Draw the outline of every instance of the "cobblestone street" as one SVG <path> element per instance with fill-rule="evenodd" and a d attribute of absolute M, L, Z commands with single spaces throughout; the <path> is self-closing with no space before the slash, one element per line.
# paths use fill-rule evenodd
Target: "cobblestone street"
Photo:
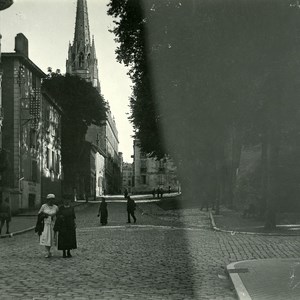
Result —
<path fill-rule="evenodd" d="M 109 214 L 108 225 L 104 227 L 100 226 L 97 216 L 98 204 L 92 204 L 77 211 L 77 229 L 78 249 L 73 252 L 73 258 L 63 259 L 60 252 L 56 251 L 51 259 L 44 258 L 44 249 L 38 243 L 38 236 L 32 232 L 10 238 L 0 239 L 0 299 L 194 299 L 236 299 L 235 291 L 224 270 L 226 265 L 233 261 L 249 259 L 298 257 L 298 251 L 300 244 L 300 236 L 267 236 L 232 234 L 213 231 L 210 227 L 210 221 L 207 213 L 193 210 L 163 211 L 154 204 L 139 204 L 137 211 L 137 225 L 127 225 L 126 203 L 108 203 Z"/>

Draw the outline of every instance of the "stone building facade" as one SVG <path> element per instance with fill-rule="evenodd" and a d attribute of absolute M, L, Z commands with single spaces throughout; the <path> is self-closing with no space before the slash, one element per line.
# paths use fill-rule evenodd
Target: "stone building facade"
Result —
<path fill-rule="evenodd" d="M 42 201 L 45 201 L 47 193 L 54 193 L 57 199 L 61 199 L 62 193 L 62 186 L 63 172 L 61 160 L 61 119 L 62 109 L 52 97 L 44 90 L 42 90 L 42 102 L 41 109 L 42 113 L 41 132 L 41 154 L 42 162 L 41 171 L 42 169 L 41 178 Z"/>
<path fill-rule="evenodd" d="M 54 104 L 54 100 L 41 92 L 41 79 L 46 76 L 28 57 L 28 39 L 20 32 L 15 39 L 15 52 L 11 53 L 2 53 L 1 62 L 1 67 L 3 71 L 2 84 L 2 105 L 4 113 L 2 140 L 2 149 L 6 152 L 7 166 L 2 172 L 1 177 L 1 197 L 9 197 L 12 210 L 17 211 L 21 209 L 35 208 L 41 204 L 44 193 L 43 188 L 53 191 L 54 184 L 56 187 L 55 191 L 60 195 L 61 185 L 61 171 L 60 158 L 57 162 L 57 168 L 60 172 L 51 175 L 52 169 L 47 167 L 46 159 L 49 154 L 46 149 L 55 150 L 55 155 L 51 154 L 50 162 L 53 157 L 59 157 L 60 153 L 60 141 L 55 139 L 57 133 L 59 136 L 60 125 L 59 114 L 61 113 Z M 53 119 L 49 120 L 49 126 L 46 130 L 44 121 L 48 116 L 44 114 L 47 109 L 52 110 L 52 116 L 56 116 L 55 126 Z M 44 134 L 48 130 L 51 130 L 51 137 Z M 43 178 L 52 178 L 46 183 Z"/>
<path fill-rule="evenodd" d="M 118 194 L 121 192 L 121 188 L 122 182 L 121 183 L 122 159 L 122 154 L 118 150 L 118 146 L 119 142 L 118 137 L 118 133 L 115 121 L 111 114 L 108 104 L 107 119 L 105 125 L 101 126 L 100 131 L 100 144 L 104 145 L 104 149 L 106 154 L 105 163 L 105 194 Z"/>
<path fill-rule="evenodd" d="M 122 174 L 122 184 L 123 192 L 126 188 L 130 194 L 131 192 L 132 194 L 133 185 L 134 181 L 133 174 L 133 164 L 131 163 L 123 163 Z"/>
<path fill-rule="evenodd" d="M 172 160 L 168 157 L 158 160 L 149 156 L 149 155 L 142 152 L 138 140 L 134 140 L 133 168 L 134 185 L 132 189 L 133 193 L 151 193 L 153 189 L 161 188 L 165 191 L 169 191 L 169 189 L 174 192 L 179 190 L 179 183 L 177 175 L 177 169 Z"/>

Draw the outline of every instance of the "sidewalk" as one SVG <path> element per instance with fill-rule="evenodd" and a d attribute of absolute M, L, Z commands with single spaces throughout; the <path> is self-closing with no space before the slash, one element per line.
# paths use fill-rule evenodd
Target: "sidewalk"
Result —
<path fill-rule="evenodd" d="M 252 299 L 263 300 L 267 299 L 274 300 L 292 300 L 300 299 L 300 259 L 290 258 L 292 259 L 264 259 L 243 261 L 232 263 L 227 266 L 227 270 L 233 283 L 239 299 Z"/>
<path fill-rule="evenodd" d="M 300 299 L 300 256 L 299 259 L 292 258 L 280 259 L 260 259 L 241 261 L 235 262 L 227 265 L 227 270 L 236 291 L 238 299 L 252 300 L 263 300 L 267 299 L 274 300 L 281 300 Z M 282 217 L 275 231 L 265 231 L 263 222 L 254 218 L 243 218 L 240 213 L 222 207 L 220 215 L 216 215 L 212 212 L 209 212 L 211 220 L 212 226 L 214 230 L 226 233 L 274 236 L 300 236 L 300 225 L 298 220 L 298 216 Z M 289 224 L 292 219 L 293 224 Z"/>
<path fill-rule="evenodd" d="M 219 215 L 215 215 L 214 211 L 209 213 L 212 221 L 212 225 L 214 228 L 216 230 L 228 232 L 243 233 L 251 234 L 270 235 L 300 235 L 300 214 L 298 215 L 296 214 L 284 215 L 279 218 L 277 228 L 272 231 L 266 230 L 264 227 L 264 221 L 260 220 L 256 218 L 247 218 L 243 217 L 241 212 L 237 212 L 226 208 L 225 207 L 221 207 Z"/>
<path fill-rule="evenodd" d="M 2 231 L 2 235 L 0 235 L 0 239 L 10 237 L 27 232 L 33 230 L 34 230 L 36 223 L 37 219 L 38 209 L 34 210 L 21 213 L 12 217 L 9 228 L 10 234 L 5 234 L 6 232 L 6 225 L 3 226 Z M 86 203 L 86 202 L 81 201 L 83 202 L 73 203 L 72 204 L 76 210 L 77 211 L 84 208 Z"/>
<path fill-rule="evenodd" d="M 13 216 L 11 221 L 9 225 L 10 234 L 5 234 L 6 230 L 6 226 L 4 224 L 4 227 L 2 229 L 2 235 L 0 235 L 0 238 L 11 237 L 34 229 L 35 228 L 36 220 L 36 216 Z"/>

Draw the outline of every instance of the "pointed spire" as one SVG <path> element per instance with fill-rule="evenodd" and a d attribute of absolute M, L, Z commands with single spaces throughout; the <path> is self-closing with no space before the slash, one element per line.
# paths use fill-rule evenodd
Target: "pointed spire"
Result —
<path fill-rule="evenodd" d="M 93 59 L 96 59 L 96 52 L 94 38 L 94 34 L 92 37 L 92 44 L 91 51 L 91 55 Z"/>
<path fill-rule="evenodd" d="M 92 84 L 100 93 L 100 83 L 98 77 L 98 62 L 96 56 L 96 52 L 95 48 L 94 37 L 93 37 L 91 45 L 88 15 L 87 0 L 77 0 L 77 4 L 74 39 L 73 45 L 69 45 L 68 58 L 66 61 L 66 72 L 73 75 L 77 75 L 82 78 L 92 83 Z"/>
<path fill-rule="evenodd" d="M 90 45 L 90 34 L 88 17 L 87 2 L 86 0 L 77 0 L 76 21 L 75 26 L 74 41 L 74 45 L 77 45 L 78 48 L 81 44 L 83 48 L 85 45 Z"/>

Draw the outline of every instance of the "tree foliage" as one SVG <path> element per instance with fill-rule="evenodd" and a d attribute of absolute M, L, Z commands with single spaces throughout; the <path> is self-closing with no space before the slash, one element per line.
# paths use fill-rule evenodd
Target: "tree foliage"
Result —
<path fill-rule="evenodd" d="M 111 31 L 116 35 L 116 40 L 120 45 L 116 52 L 118 61 L 123 63 L 130 68 L 129 74 L 134 84 L 133 92 L 130 99 L 131 113 L 130 119 L 134 126 L 136 138 L 140 140 L 142 151 L 161 158 L 167 151 L 164 145 L 162 136 L 160 120 L 161 116 L 155 104 L 155 99 L 153 93 L 153 83 L 151 79 L 151 75 L 148 60 L 148 56 L 146 44 L 146 29 L 144 16 L 140 1 L 126 1 L 112 0 L 109 7 L 108 13 L 119 20 L 114 22 L 117 26 Z"/>
<path fill-rule="evenodd" d="M 100 125 L 106 120 L 106 104 L 103 97 L 92 85 L 92 84 L 76 76 L 72 76 L 68 74 L 64 76 L 59 73 L 55 73 L 50 71 L 48 77 L 43 82 L 43 86 L 54 99 L 62 109 L 62 157 L 63 163 L 77 163 L 83 150 L 85 134 L 86 134 L 88 128 L 91 124 Z"/>
<path fill-rule="evenodd" d="M 278 188 L 279 160 L 280 147 L 285 143 L 299 138 L 300 127 L 299 120 L 300 69 L 299 44 L 300 12 L 297 3 L 280 0 L 268 1 L 255 0 L 251 1 L 242 0 L 217 1 L 203 0 L 199 1 L 159 0 L 144 1 L 132 0 L 111 0 L 108 13 L 116 18 L 116 26 L 113 30 L 120 45 L 116 52 L 118 60 L 130 67 L 130 74 L 134 83 L 134 92 L 131 100 L 132 120 L 138 132 L 142 147 L 149 152 L 160 153 L 166 151 L 172 154 L 184 170 L 182 179 L 190 191 L 191 197 L 198 195 L 208 186 L 207 176 L 216 182 L 217 197 L 225 199 L 227 193 L 232 199 L 232 191 L 228 193 L 234 186 L 235 174 L 239 164 L 239 158 L 242 146 L 261 143 L 263 147 L 262 166 L 262 177 L 267 178 L 265 196 L 269 209 L 273 211 Z M 156 143 L 155 136 L 159 136 L 164 142 Z"/>

